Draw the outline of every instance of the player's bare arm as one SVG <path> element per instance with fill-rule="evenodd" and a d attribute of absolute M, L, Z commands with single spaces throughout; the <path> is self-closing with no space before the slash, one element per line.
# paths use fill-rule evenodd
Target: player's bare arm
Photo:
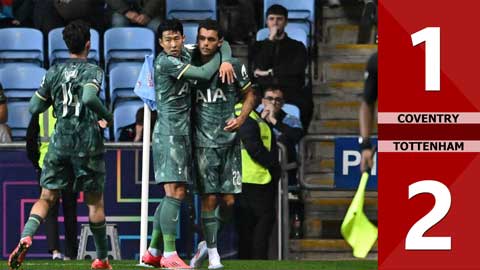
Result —
<path fill-rule="evenodd" d="M 252 110 L 253 110 L 255 102 L 255 96 L 253 88 L 252 89 L 249 85 L 248 87 L 244 92 L 244 97 L 242 109 L 240 115 L 237 117 L 228 121 L 227 121 L 226 125 L 224 129 L 225 131 L 232 132 L 236 130 L 241 127 L 249 115 Z"/>

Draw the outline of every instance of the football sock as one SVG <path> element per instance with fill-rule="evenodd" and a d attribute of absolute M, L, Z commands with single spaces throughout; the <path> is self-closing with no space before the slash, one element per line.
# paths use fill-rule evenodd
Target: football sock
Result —
<path fill-rule="evenodd" d="M 21 235 L 21 238 L 28 236 L 32 237 L 35 234 L 43 220 L 40 216 L 33 214 L 31 214 L 24 227 L 23 231 Z"/>
<path fill-rule="evenodd" d="M 217 234 L 219 227 L 219 222 L 215 214 L 215 210 L 211 211 L 202 211 L 201 215 L 203 232 L 207 245 L 208 248 L 216 248 L 217 246 Z"/>
<path fill-rule="evenodd" d="M 106 230 L 106 222 L 104 219 L 104 221 L 96 223 L 91 222 L 89 223 L 91 232 L 92 232 L 96 249 L 97 258 L 103 260 L 107 258 L 108 254 L 108 246 Z"/>
<path fill-rule="evenodd" d="M 175 244 L 177 229 L 176 231 L 179 218 L 181 201 L 172 197 L 165 197 L 162 203 L 162 207 L 160 213 L 160 223 L 161 229 L 163 236 L 164 248 L 164 252 L 172 252 L 176 250 Z"/>
<path fill-rule="evenodd" d="M 162 204 L 162 199 L 157 207 L 154 215 L 153 228 L 150 245 L 149 246 L 149 250 L 152 255 L 157 256 L 159 256 L 154 254 L 151 252 L 157 252 L 152 249 L 158 250 L 162 249 L 162 245 L 163 243 L 161 227 L 160 222 L 160 216 Z"/>

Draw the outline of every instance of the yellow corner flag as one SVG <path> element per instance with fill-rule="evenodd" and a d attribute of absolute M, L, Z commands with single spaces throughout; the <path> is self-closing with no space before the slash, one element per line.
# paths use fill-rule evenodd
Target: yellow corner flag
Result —
<path fill-rule="evenodd" d="M 351 202 L 341 226 L 341 233 L 345 239 L 353 249 L 353 256 L 360 258 L 365 258 L 377 239 L 378 235 L 378 230 L 376 226 L 369 221 L 363 210 L 365 191 L 367 183 L 369 177 L 369 173 L 365 172 L 362 175 L 358 189 Z"/>

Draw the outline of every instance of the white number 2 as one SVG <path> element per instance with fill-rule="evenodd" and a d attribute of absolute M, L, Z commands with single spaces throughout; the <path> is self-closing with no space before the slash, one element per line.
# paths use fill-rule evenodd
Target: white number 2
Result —
<path fill-rule="evenodd" d="M 451 196 L 448 187 L 439 181 L 431 180 L 423 180 L 409 185 L 409 199 L 410 199 L 421 193 L 428 193 L 433 195 L 435 199 L 435 204 L 432 210 L 426 215 L 414 224 L 409 231 L 406 237 L 405 246 L 406 250 L 451 250 L 451 236 L 437 237 L 428 237 L 422 236 L 426 231 L 443 219 L 450 209 L 451 203 Z"/>
<path fill-rule="evenodd" d="M 237 186 L 241 186 L 242 184 L 242 177 L 239 171 L 233 171 L 233 185 L 237 187 Z"/>
<path fill-rule="evenodd" d="M 440 91 L 440 27 L 427 27 L 411 35 L 413 46 L 415 46 L 424 42 L 425 42 L 425 91 Z"/>

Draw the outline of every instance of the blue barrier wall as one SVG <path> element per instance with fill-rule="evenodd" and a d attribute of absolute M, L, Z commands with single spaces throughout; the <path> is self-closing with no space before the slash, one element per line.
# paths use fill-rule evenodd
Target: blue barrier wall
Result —
<path fill-rule="evenodd" d="M 335 139 L 335 172 L 334 176 L 335 188 L 342 189 L 350 189 L 354 190 L 357 189 L 359 184 L 361 175 L 360 170 L 360 162 L 361 158 L 360 147 L 358 142 L 358 138 L 348 137 L 339 137 Z M 374 165 L 371 171 L 371 174 L 367 184 L 367 189 L 372 190 L 377 190 L 377 158 L 375 153 L 374 160 Z M 372 145 L 377 146 L 377 139 L 371 139 Z"/>

